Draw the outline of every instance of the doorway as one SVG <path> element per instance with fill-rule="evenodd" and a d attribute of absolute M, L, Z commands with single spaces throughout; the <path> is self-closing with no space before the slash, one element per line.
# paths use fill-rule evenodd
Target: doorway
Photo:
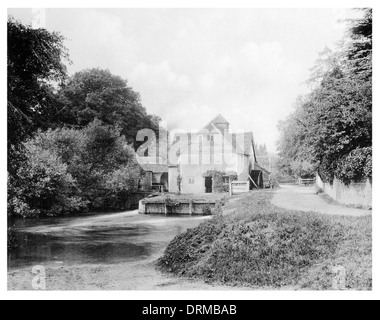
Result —
<path fill-rule="evenodd" d="M 206 193 L 212 193 L 213 189 L 213 181 L 212 177 L 205 177 L 205 183 Z"/>
<path fill-rule="evenodd" d="M 255 181 L 256 185 L 260 188 L 264 188 L 263 173 L 261 170 L 253 170 L 251 173 L 251 178 Z M 255 187 L 252 181 L 251 182 L 251 189 L 255 189 Z"/>

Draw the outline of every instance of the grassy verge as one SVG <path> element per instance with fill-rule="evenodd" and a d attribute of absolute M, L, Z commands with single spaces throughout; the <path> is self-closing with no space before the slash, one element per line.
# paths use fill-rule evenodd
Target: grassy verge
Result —
<path fill-rule="evenodd" d="M 370 290 L 372 286 L 372 234 L 371 217 L 358 218 L 331 216 L 285 210 L 273 206 L 270 202 L 272 195 L 266 192 L 257 192 L 245 196 L 237 201 L 230 202 L 225 208 L 230 214 L 224 216 L 220 214 L 209 221 L 175 238 L 168 247 L 163 257 L 159 260 L 158 265 L 161 270 L 185 277 L 200 278 L 210 282 L 249 286 L 257 288 L 274 288 L 289 287 L 303 289 L 324 290 L 333 289 L 334 266 L 344 266 L 347 272 L 346 287 L 352 289 Z"/>

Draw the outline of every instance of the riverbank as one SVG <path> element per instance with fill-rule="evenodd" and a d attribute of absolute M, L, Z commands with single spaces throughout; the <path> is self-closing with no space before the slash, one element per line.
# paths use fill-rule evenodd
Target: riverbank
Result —
<path fill-rule="evenodd" d="M 156 270 L 155 261 L 145 262 L 122 263 L 109 265 L 99 264 L 72 266 L 46 266 L 46 290 L 50 291 L 63 290 L 234 290 L 235 288 L 229 286 L 207 283 L 201 280 L 181 278 L 162 273 Z M 22 268 L 24 269 L 15 270 L 8 272 L 8 290 L 24 290 L 26 291 L 33 290 L 32 282 L 36 275 L 32 273 L 32 268 Z"/>
<path fill-rule="evenodd" d="M 212 217 L 178 217 L 146 216 L 131 212 L 88 218 L 66 219 L 42 221 L 37 225 L 27 227 L 28 220 L 20 227 L 27 236 L 20 245 L 23 249 L 13 261 L 22 263 L 21 267 L 14 267 L 8 271 L 8 290 L 32 290 L 32 281 L 36 275 L 31 272 L 34 265 L 42 265 L 46 269 L 46 290 L 238 290 L 248 289 L 271 290 L 275 289 L 292 290 L 310 290 L 331 289 L 334 277 L 333 268 L 342 265 L 347 271 L 346 288 L 368 290 L 372 287 L 371 217 L 355 217 L 333 216 L 280 209 L 271 204 L 273 191 L 257 191 L 250 194 L 232 198 L 223 209 L 223 216 Z M 161 256 L 160 269 L 156 264 Z"/>
<path fill-rule="evenodd" d="M 175 238 L 168 247 L 159 263 L 159 267 L 165 272 L 181 277 L 206 280 L 212 283 L 222 283 L 230 285 L 247 286 L 254 288 L 281 288 L 289 286 L 299 289 L 324 290 L 334 289 L 335 267 L 343 267 L 346 273 L 345 289 L 370 290 L 372 287 L 372 220 L 370 216 L 356 217 L 336 216 L 282 209 L 271 204 L 273 192 L 261 191 L 242 196 L 238 201 L 230 201 L 223 210 L 229 214 L 219 216 Z"/>
<path fill-rule="evenodd" d="M 231 288 L 189 279 L 177 279 L 169 275 L 165 275 L 156 270 L 155 263 L 173 238 L 189 229 L 196 227 L 211 217 L 179 217 L 149 216 L 139 215 L 136 211 L 115 214 L 89 217 L 53 218 L 41 220 L 20 220 L 16 228 L 17 235 L 15 239 L 18 244 L 17 249 L 8 256 L 8 290 L 33 290 L 32 282 L 36 275 L 32 273 L 33 266 L 43 266 L 46 274 L 46 290 L 196 290 L 200 289 L 227 290 Z"/>

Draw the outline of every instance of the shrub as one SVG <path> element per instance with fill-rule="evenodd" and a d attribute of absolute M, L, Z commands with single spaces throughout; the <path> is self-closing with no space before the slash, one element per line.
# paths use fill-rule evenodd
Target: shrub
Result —
<path fill-rule="evenodd" d="M 359 148 L 354 150 L 340 161 L 336 170 L 336 177 L 348 185 L 352 182 L 359 182 L 366 178 L 372 179 L 372 148 Z"/>
<path fill-rule="evenodd" d="M 328 159 L 329 158 L 324 158 L 321 162 L 319 167 L 318 169 L 318 173 L 321 178 L 323 182 L 332 184 L 334 180 L 335 176 L 336 166 L 336 161 Z"/>
<path fill-rule="evenodd" d="M 141 170 L 136 160 L 134 151 L 127 143 L 124 136 L 120 136 L 120 129 L 104 125 L 100 121 L 96 120 L 84 129 L 78 130 L 64 128 L 39 132 L 31 139 L 24 144 L 25 154 L 25 159 L 18 170 L 18 179 L 9 182 L 9 197 L 8 208 L 12 214 L 26 217 L 45 215 L 57 215 L 80 211 L 122 209 L 125 202 L 126 194 L 138 188 L 138 180 L 141 174 Z"/>
<path fill-rule="evenodd" d="M 15 214 L 24 217 L 29 217 L 41 215 L 54 214 L 58 215 L 63 213 L 67 213 L 79 210 L 86 206 L 86 201 L 75 195 L 76 181 L 68 171 L 67 165 L 63 163 L 58 155 L 54 152 L 42 149 L 30 142 L 25 144 L 27 160 L 21 166 L 18 171 L 19 180 L 13 187 L 14 189 L 13 196 L 10 200 L 10 205 Z"/>
<path fill-rule="evenodd" d="M 17 241 L 15 233 L 13 228 L 9 227 L 7 229 L 7 248 L 9 252 L 13 250 L 17 249 L 18 245 L 18 241 Z"/>
<path fill-rule="evenodd" d="M 209 170 L 202 176 L 207 177 L 212 177 L 213 185 L 213 192 L 218 193 L 224 193 L 229 191 L 229 187 L 224 185 L 223 177 L 224 177 L 226 173 L 222 171 L 213 170 Z"/>
<path fill-rule="evenodd" d="M 210 205 L 204 205 L 202 208 L 202 215 L 207 216 L 208 216 L 212 215 L 212 210 Z"/>
<path fill-rule="evenodd" d="M 224 182 L 224 177 L 228 177 L 230 181 L 234 181 L 238 180 L 238 176 L 237 176 L 236 172 L 227 172 L 215 170 L 210 170 L 203 174 L 203 177 L 212 177 L 213 179 L 213 192 L 218 193 L 229 193 L 229 189 L 230 187 L 228 183 L 227 186 Z"/>
<path fill-rule="evenodd" d="M 369 179 L 371 182 L 372 184 L 372 152 L 367 154 L 366 162 L 364 168 L 364 173 L 365 177 Z"/>
<path fill-rule="evenodd" d="M 174 200 L 169 197 L 166 197 L 165 200 L 165 205 L 169 213 L 172 214 L 174 213 L 174 210 L 180 206 L 180 202 Z"/>

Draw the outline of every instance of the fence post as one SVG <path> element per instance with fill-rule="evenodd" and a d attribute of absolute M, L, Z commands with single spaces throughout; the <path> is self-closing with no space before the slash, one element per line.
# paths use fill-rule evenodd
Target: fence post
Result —
<path fill-rule="evenodd" d="M 142 199 L 139 203 L 139 213 L 142 214 L 146 214 L 146 204 Z"/>

